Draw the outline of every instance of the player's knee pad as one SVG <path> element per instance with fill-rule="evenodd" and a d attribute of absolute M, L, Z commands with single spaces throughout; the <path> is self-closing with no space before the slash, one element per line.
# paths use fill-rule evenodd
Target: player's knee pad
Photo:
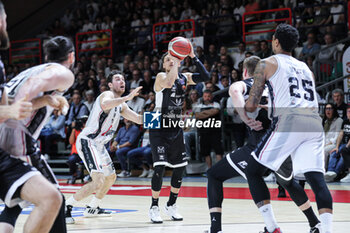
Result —
<path fill-rule="evenodd" d="M 162 183 L 165 167 L 166 166 L 155 166 L 154 169 L 154 175 L 153 175 L 151 183 L 152 183 L 152 190 L 155 191 L 160 191 L 161 189 Z"/>
<path fill-rule="evenodd" d="M 325 208 L 332 209 L 332 197 L 331 195 L 324 179 L 324 175 L 320 172 L 308 172 L 304 174 L 307 181 L 310 185 L 312 189 L 315 194 L 318 208 L 319 209 Z"/>
<path fill-rule="evenodd" d="M 182 183 L 182 179 L 185 168 L 186 167 L 177 167 L 179 168 L 174 168 L 173 173 L 171 179 L 171 186 L 175 188 L 180 188 Z"/>
<path fill-rule="evenodd" d="M 13 226 L 14 228 L 17 219 L 20 214 L 22 210 L 22 209 L 19 205 L 15 205 L 17 206 L 10 208 L 6 206 L 0 215 L 0 222 L 5 223 L 7 223 Z"/>

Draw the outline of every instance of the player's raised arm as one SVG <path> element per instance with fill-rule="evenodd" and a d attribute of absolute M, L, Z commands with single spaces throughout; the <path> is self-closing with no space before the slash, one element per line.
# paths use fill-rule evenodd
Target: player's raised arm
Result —
<path fill-rule="evenodd" d="M 210 75 L 208 71 L 205 68 L 201 61 L 195 56 L 192 44 L 190 42 L 191 47 L 191 51 L 189 55 L 192 59 L 192 61 L 195 65 L 199 73 L 185 73 L 186 76 L 188 80 L 188 85 L 195 85 L 200 82 L 205 82 L 210 80 Z"/>
<path fill-rule="evenodd" d="M 124 103 L 123 102 L 122 107 L 121 115 L 125 118 L 131 121 L 141 125 L 142 123 L 143 125 L 143 116 L 139 114 L 138 114 L 130 109 L 126 103 Z"/>
<path fill-rule="evenodd" d="M 167 53 L 165 53 L 162 58 L 162 66 L 165 70 L 165 72 L 161 72 L 157 74 L 155 82 L 155 91 L 160 91 L 164 88 L 171 88 L 173 85 L 175 81 L 178 76 L 178 69 L 180 65 L 180 61 L 178 58 L 174 57 Z"/>
<path fill-rule="evenodd" d="M 108 91 L 104 92 L 101 96 L 100 101 L 102 110 L 107 111 L 128 101 L 132 99 L 136 96 L 139 95 L 139 91 L 143 88 L 142 87 L 138 87 L 135 89 L 130 93 L 126 96 L 122 97 L 118 97 L 116 98 L 113 93 L 114 92 Z"/>

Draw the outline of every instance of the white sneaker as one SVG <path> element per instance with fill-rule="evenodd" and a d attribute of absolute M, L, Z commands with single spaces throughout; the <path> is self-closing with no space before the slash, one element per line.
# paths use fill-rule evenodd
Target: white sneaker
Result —
<path fill-rule="evenodd" d="M 154 170 L 153 169 L 149 169 L 148 173 L 147 178 L 152 178 L 154 173 Z"/>
<path fill-rule="evenodd" d="M 152 206 L 150 210 L 149 209 L 149 214 L 150 220 L 154 223 L 163 223 L 163 221 L 161 217 L 160 216 L 160 211 L 158 206 Z"/>
<path fill-rule="evenodd" d="M 93 208 L 89 206 L 87 206 L 83 214 L 85 218 L 86 217 L 108 217 L 112 216 L 112 212 L 110 211 L 104 210 L 106 209 L 102 209 L 99 207 Z"/>
<path fill-rule="evenodd" d="M 131 176 L 131 172 L 130 172 L 123 170 L 122 172 L 117 175 L 117 177 L 122 178 L 126 178 Z"/>
<path fill-rule="evenodd" d="M 330 182 L 334 180 L 337 175 L 337 173 L 333 171 L 327 171 L 324 176 L 326 182 Z"/>
<path fill-rule="evenodd" d="M 167 215 L 173 219 L 171 220 L 178 221 L 182 221 L 183 219 L 183 218 L 177 211 L 177 207 L 175 203 L 174 205 L 170 206 L 165 206 L 164 209 Z"/>
<path fill-rule="evenodd" d="M 275 182 L 276 180 L 276 179 L 275 175 L 272 171 L 268 176 L 264 178 L 264 181 L 267 182 Z"/>
<path fill-rule="evenodd" d="M 144 169 L 143 170 L 143 171 L 141 175 L 138 176 L 141 178 L 147 177 L 148 173 L 149 173 L 148 170 Z"/>
<path fill-rule="evenodd" d="M 347 183 L 349 183 L 350 181 L 350 173 L 348 173 L 345 177 L 340 180 L 340 182 Z"/>

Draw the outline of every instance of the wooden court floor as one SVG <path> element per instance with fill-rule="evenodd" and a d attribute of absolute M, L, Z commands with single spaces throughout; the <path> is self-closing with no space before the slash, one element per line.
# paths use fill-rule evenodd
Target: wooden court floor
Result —
<path fill-rule="evenodd" d="M 84 233 L 141 232 L 157 233 L 164 232 L 184 233 L 201 232 L 208 230 L 210 222 L 206 196 L 206 177 L 188 177 L 184 179 L 183 186 L 178 199 L 179 212 L 183 215 L 185 221 L 179 222 L 171 221 L 162 211 L 163 224 L 152 224 L 147 216 L 151 201 L 150 194 L 150 179 L 142 178 L 131 178 L 119 179 L 104 199 L 101 207 L 109 209 L 115 212 L 112 217 L 90 218 L 81 217 L 85 206 L 91 198 L 81 201 L 72 211 L 76 221 L 75 225 L 68 225 L 68 232 Z M 250 196 L 247 184 L 242 178 L 235 178 L 226 182 L 224 191 L 225 199 L 223 205 L 223 232 L 258 233 L 264 226 L 262 219 Z M 277 186 L 269 182 L 273 208 L 278 222 L 284 233 L 309 232 L 308 224 L 304 216 L 289 198 L 277 198 Z M 328 184 L 334 200 L 334 233 L 350 232 L 350 184 L 332 183 Z M 170 188 L 170 178 L 165 178 L 160 200 L 160 207 L 162 210 L 166 203 Z M 30 211 L 29 207 L 20 217 L 17 223 L 15 232 L 22 232 L 22 227 Z M 62 190 L 67 199 L 80 185 L 66 186 L 62 181 Z M 308 185 L 305 189 L 311 201 L 315 199 Z M 315 211 L 317 209 L 314 200 L 312 204 Z"/>

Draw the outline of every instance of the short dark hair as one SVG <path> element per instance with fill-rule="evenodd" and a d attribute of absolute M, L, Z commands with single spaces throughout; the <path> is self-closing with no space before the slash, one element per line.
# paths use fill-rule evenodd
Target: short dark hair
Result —
<path fill-rule="evenodd" d="M 251 56 L 249 57 L 244 59 L 243 64 L 243 68 L 246 68 L 249 76 L 253 76 L 254 72 L 255 69 L 257 64 L 258 64 L 261 59 L 257 56 Z"/>
<path fill-rule="evenodd" d="M 160 69 L 162 70 L 163 69 L 163 65 L 165 57 L 168 55 L 168 51 L 162 55 L 160 61 Z"/>
<path fill-rule="evenodd" d="M 113 79 L 114 76 L 117 75 L 121 75 L 123 76 L 122 72 L 118 70 L 112 70 L 108 76 L 107 79 L 107 84 L 110 83 L 112 83 Z"/>
<path fill-rule="evenodd" d="M 206 93 L 212 94 L 212 91 L 207 89 L 203 91 L 203 94 Z"/>
<path fill-rule="evenodd" d="M 62 36 L 57 36 L 53 38 L 52 38 L 44 44 L 44 51 L 47 62 L 55 62 L 60 63 L 68 59 L 68 57 L 69 53 L 74 52 L 74 46 L 72 42 L 69 38 Z"/>
<path fill-rule="evenodd" d="M 279 24 L 276 29 L 274 35 L 276 40 L 277 38 L 279 42 L 283 51 L 288 52 L 292 52 L 292 50 L 296 47 L 299 40 L 299 34 L 298 30 L 294 27 L 288 24 Z"/>

